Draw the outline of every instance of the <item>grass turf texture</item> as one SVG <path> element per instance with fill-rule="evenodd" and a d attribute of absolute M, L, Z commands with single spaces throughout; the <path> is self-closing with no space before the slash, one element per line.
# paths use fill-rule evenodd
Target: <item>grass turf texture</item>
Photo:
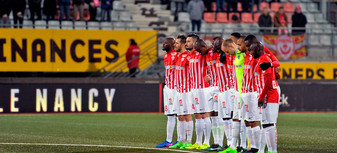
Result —
<path fill-rule="evenodd" d="M 109 152 L 116 153 L 125 153 L 142 152 L 146 153 L 163 152 L 176 152 L 165 150 L 149 150 L 138 148 L 119 148 L 113 146 L 155 147 L 155 145 L 161 143 L 166 137 L 166 116 L 162 114 L 55 114 L 51 115 L 0 115 L 0 152 L 32 152 L 36 153 L 45 152 L 90 152 L 105 153 Z M 337 136 L 337 113 L 291 113 L 287 114 L 279 114 L 278 125 L 278 152 L 294 152 L 298 153 L 303 152 L 336 152 Z M 79 144 L 102 145 L 109 145 L 107 146 L 71 146 L 57 145 L 49 146 L 49 144 Z M 44 143 L 47 145 L 9 144 L 3 143 Z M 193 142 L 195 142 L 195 132 L 194 134 Z M 176 132 L 173 139 L 176 140 Z"/>

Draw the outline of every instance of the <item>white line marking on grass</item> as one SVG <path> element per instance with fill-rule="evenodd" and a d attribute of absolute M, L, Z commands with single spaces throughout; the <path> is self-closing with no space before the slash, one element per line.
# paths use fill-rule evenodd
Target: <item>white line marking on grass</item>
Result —
<path fill-rule="evenodd" d="M 88 147 L 95 147 L 112 148 L 126 148 L 137 149 L 154 150 L 160 150 L 167 151 L 178 152 L 193 153 L 197 153 L 193 151 L 181 150 L 172 149 L 156 148 L 141 147 L 131 146 L 120 146 L 108 145 L 104 145 L 86 144 L 61 144 L 43 143 L 0 143 L 0 145 L 27 145 L 44 146 L 71 146 Z"/>

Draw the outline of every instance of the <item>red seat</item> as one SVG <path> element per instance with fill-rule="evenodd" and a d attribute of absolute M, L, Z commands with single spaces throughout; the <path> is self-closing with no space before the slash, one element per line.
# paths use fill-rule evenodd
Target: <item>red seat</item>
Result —
<path fill-rule="evenodd" d="M 290 13 L 294 13 L 294 7 L 293 3 L 288 2 L 283 4 L 284 10 L 286 12 Z"/>
<path fill-rule="evenodd" d="M 227 13 L 217 13 L 217 22 L 223 23 L 227 23 L 228 22 Z"/>
<path fill-rule="evenodd" d="M 274 3 L 271 3 L 271 11 L 276 12 L 278 11 L 281 6 L 281 3 L 276 2 L 272 2 Z"/>
<path fill-rule="evenodd" d="M 233 23 L 239 23 L 240 21 L 240 14 L 238 13 L 229 13 L 229 21 Z M 235 15 L 239 18 L 238 19 L 237 21 L 233 21 L 232 18 L 233 15 Z"/>
<path fill-rule="evenodd" d="M 264 10 L 262 9 L 266 7 L 269 11 L 269 3 L 265 2 L 262 2 L 260 5 L 260 10 Z"/>
<path fill-rule="evenodd" d="M 254 22 L 252 16 L 252 14 L 250 13 L 242 13 L 241 16 L 242 22 L 247 23 L 253 23 Z"/>
<path fill-rule="evenodd" d="M 259 13 L 254 13 L 254 22 L 257 23 L 258 23 L 258 20 L 261 14 Z"/>
<path fill-rule="evenodd" d="M 215 23 L 216 22 L 214 13 L 212 12 L 206 13 L 208 12 L 204 13 L 204 21 L 208 23 Z"/>

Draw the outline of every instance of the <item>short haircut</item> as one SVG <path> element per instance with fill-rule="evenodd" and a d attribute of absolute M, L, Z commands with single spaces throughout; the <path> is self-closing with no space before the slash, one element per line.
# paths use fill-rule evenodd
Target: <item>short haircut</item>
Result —
<path fill-rule="evenodd" d="M 246 37 L 247 36 L 243 35 L 238 39 L 242 39 L 244 41 Z"/>
<path fill-rule="evenodd" d="M 223 39 L 221 38 L 223 37 L 214 37 L 213 40 L 214 41 L 219 38 Z"/>
<path fill-rule="evenodd" d="M 251 35 L 245 36 L 247 37 L 243 40 L 246 41 L 257 41 L 257 38 L 253 35 L 249 34 Z"/>
<path fill-rule="evenodd" d="M 235 42 L 231 39 L 226 39 L 224 40 L 222 45 L 226 47 L 230 44 Z"/>
<path fill-rule="evenodd" d="M 237 32 L 235 32 L 230 35 L 233 36 L 238 39 L 242 36 L 242 34 Z"/>
<path fill-rule="evenodd" d="M 198 35 L 194 33 L 190 33 L 192 34 L 188 34 L 187 37 L 192 37 L 194 41 L 198 41 L 196 40 L 200 39 Z"/>
<path fill-rule="evenodd" d="M 282 6 L 280 7 L 278 8 L 280 9 L 284 9 L 284 7 Z"/>
<path fill-rule="evenodd" d="M 180 42 L 184 44 L 186 43 L 186 36 L 184 35 L 180 35 L 176 37 L 178 38 L 176 39 L 180 39 Z"/>
<path fill-rule="evenodd" d="M 207 45 L 204 40 L 200 39 L 198 39 L 195 44 L 195 48 L 203 47 L 207 46 Z"/>

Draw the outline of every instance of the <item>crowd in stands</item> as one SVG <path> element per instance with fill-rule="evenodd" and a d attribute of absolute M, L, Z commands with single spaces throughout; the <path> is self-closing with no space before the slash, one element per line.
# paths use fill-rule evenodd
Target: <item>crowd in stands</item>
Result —
<path fill-rule="evenodd" d="M 97 9 L 99 7 L 101 7 L 101 21 L 111 21 L 110 13 L 113 8 L 113 0 L 0 0 L 0 27 L 10 27 L 10 14 L 13 13 L 13 18 L 14 28 L 18 27 L 22 28 L 23 23 L 25 15 L 26 8 L 29 8 L 30 19 L 33 23 L 37 20 L 42 20 L 44 15 L 46 21 L 52 20 L 56 20 L 63 21 L 63 20 L 70 21 L 68 20 L 77 21 L 96 21 Z M 88 9 L 89 13 L 90 14 L 86 14 L 85 9 Z"/>
<path fill-rule="evenodd" d="M 178 12 L 188 12 L 189 14 L 192 26 L 192 31 L 200 31 L 201 22 L 202 18 L 206 23 L 217 23 L 215 22 L 224 23 L 230 22 L 237 23 L 241 22 L 250 23 L 258 23 L 260 28 L 260 32 L 269 34 L 270 33 L 287 34 L 289 33 L 287 29 L 289 23 L 292 23 L 292 34 L 300 34 L 305 33 L 305 26 L 307 22 L 306 16 L 302 13 L 300 5 L 297 5 L 294 10 L 294 4 L 290 3 L 280 3 L 280 0 L 174 0 L 170 1 L 166 0 L 162 0 L 162 4 L 167 4 L 167 9 L 171 9 L 171 4 L 175 4 L 175 20 L 177 20 Z M 273 31 L 271 27 L 275 27 Z M 289 15 L 293 12 L 292 16 Z"/>

